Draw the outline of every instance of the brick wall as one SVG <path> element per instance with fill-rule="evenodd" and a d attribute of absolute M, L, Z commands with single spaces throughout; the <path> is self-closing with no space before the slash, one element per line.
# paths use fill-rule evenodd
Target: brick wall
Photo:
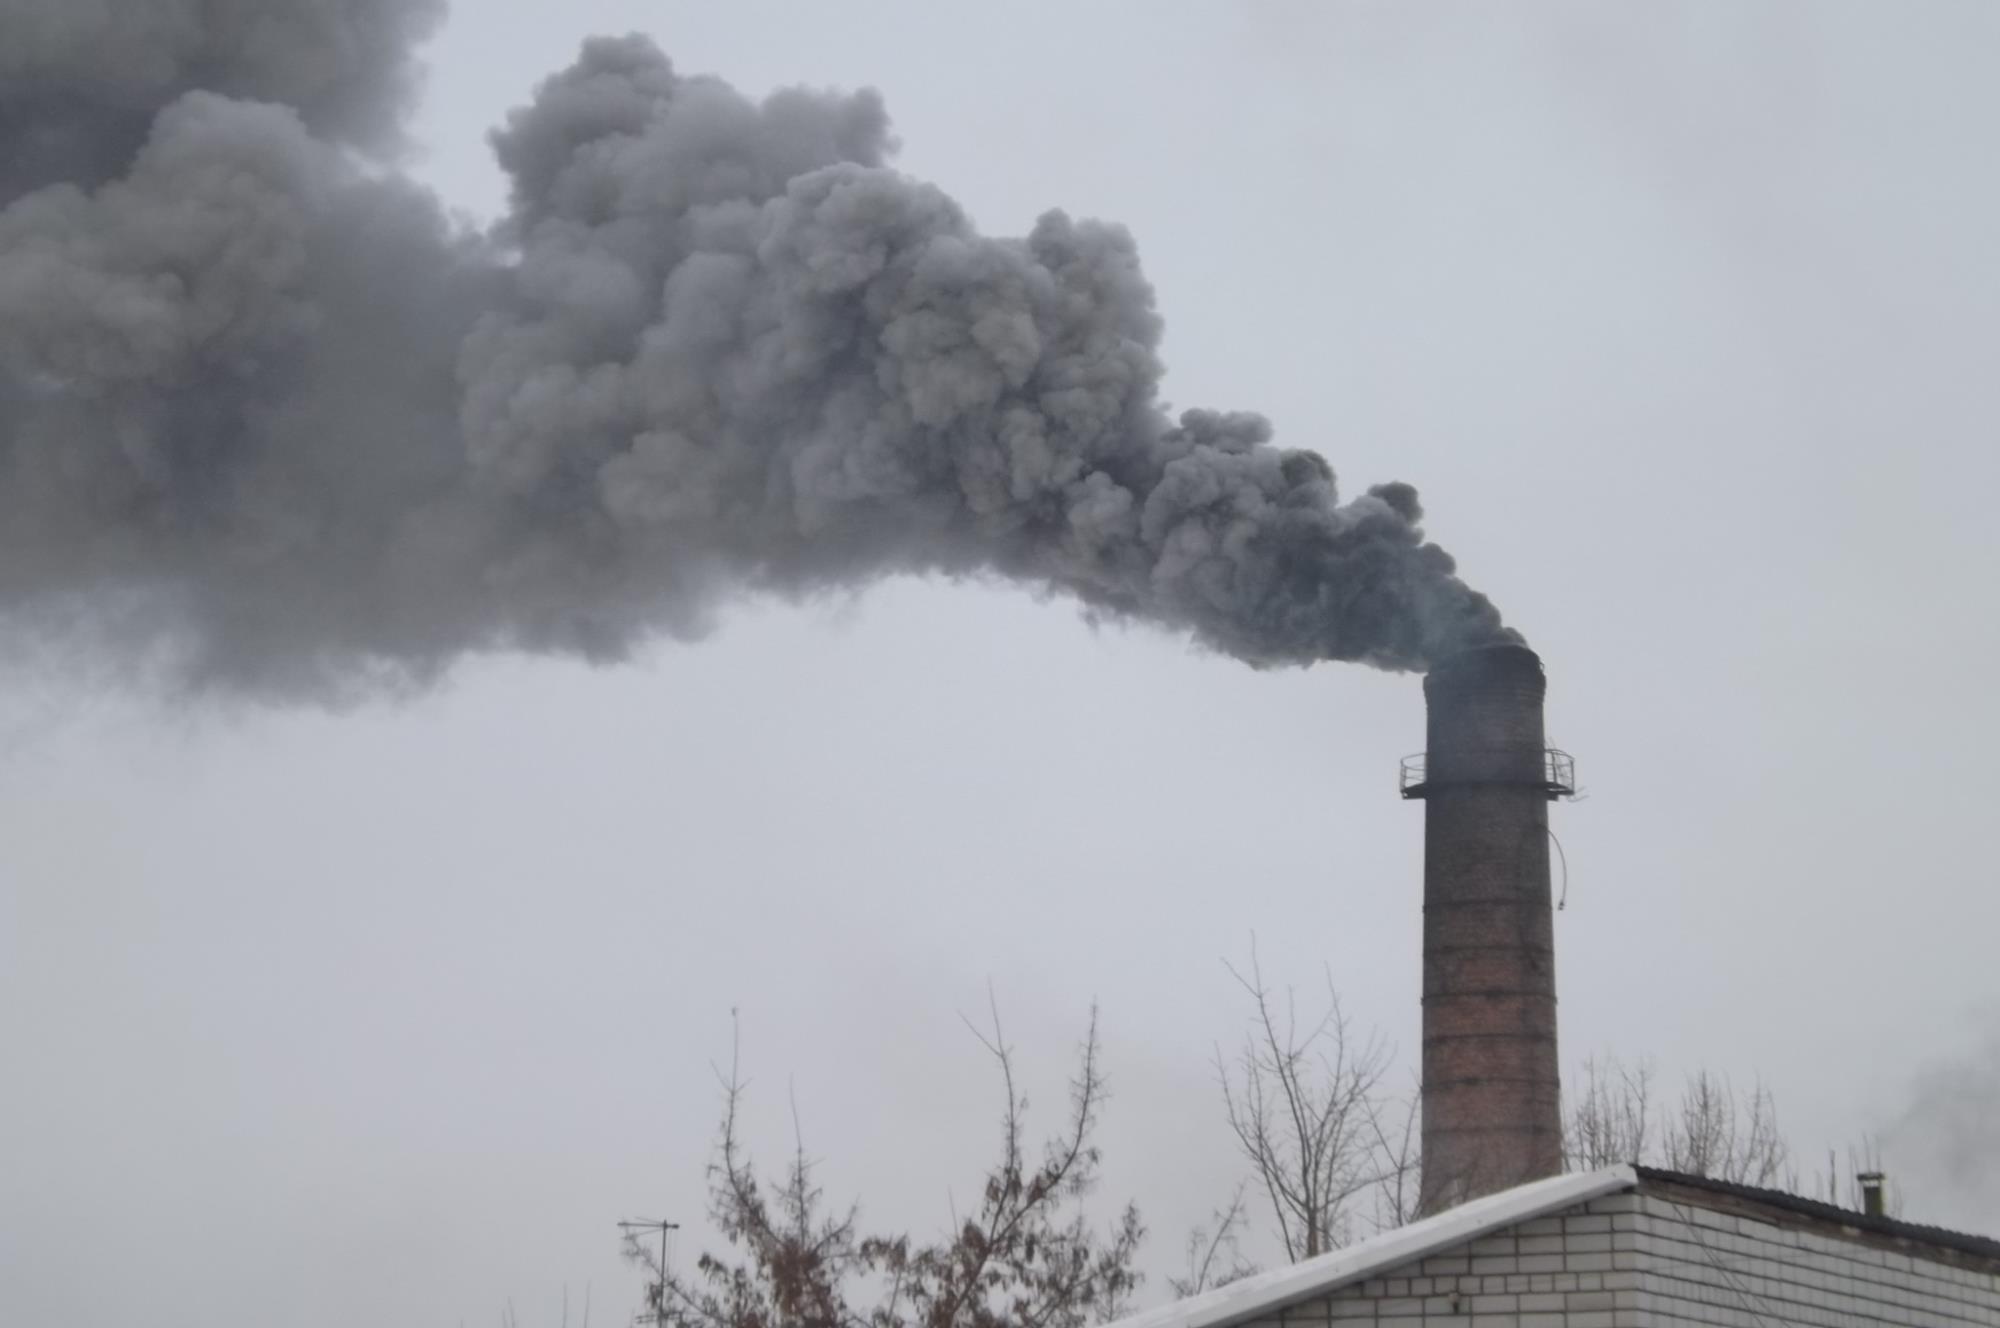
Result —
<path fill-rule="evenodd" d="M 1422 1213 L 1441 1212 L 1464 1201 L 1562 1172 L 1561 1109 L 1543 704 L 1547 684 L 1539 657 L 1522 646 L 1467 650 L 1438 664 L 1427 676 L 1421 1076 Z"/>
<path fill-rule="evenodd" d="M 2000 1326 L 2000 1276 L 1812 1230 L 1727 1214 L 1650 1192 L 1627 1192 L 1505 1229 L 1253 1323 L 1244 1328 L 1351 1328 L 1378 1323 L 1407 1328 L 1774 1328 L 1784 1325 L 1871 1328 L 1876 1325 Z"/>
<path fill-rule="evenodd" d="M 1643 1272 L 1634 1324 L 1650 1328 L 1720 1325 L 1727 1328 L 1791 1325 L 1837 1328 L 1882 1325 L 2000 1325 L 2000 1275 L 1973 1266 L 1913 1255 L 1886 1243 L 1868 1243 L 1821 1228 L 1798 1225 L 1781 1227 L 1752 1216 L 1736 1216 L 1649 1191 L 1640 1193 L 1631 1247 Z"/>

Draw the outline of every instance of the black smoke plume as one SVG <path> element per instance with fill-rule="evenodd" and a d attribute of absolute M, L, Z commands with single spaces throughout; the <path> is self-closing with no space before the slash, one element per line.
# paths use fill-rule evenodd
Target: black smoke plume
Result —
<path fill-rule="evenodd" d="M 1511 633 L 1421 531 L 1415 490 L 1389 483 L 1343 503 L 1320 455 L 1275 447 L 1260 416 L 1204 410 L 1169 418 L 1158 401 L 1160 323 L 1128 233 L 1052 211 L 1023 239 L 981 237 L 949 197 L 886 166 L 894 143 L 878 97 L 789 90 L 755 101 L 710 78 L 683 76 L 644 38 L 592 41 L 492 138 L 513 187 L 510 213 L 489 235 L 468 234 L 392 166 L 413 84 L 411 50 L 442 18 L 440 0 L 0 0 L 0 631 L 7 643 L 240 694 L 329 698 L 430 678 L 466 652 L 512 648 L 614 658 L 651 635 L 698 635 L 732 595 L 803 595 L 897 572 L 999 576 L 1162 625 L 1261 666 L 1347 659 L 1403 670 Z"/>

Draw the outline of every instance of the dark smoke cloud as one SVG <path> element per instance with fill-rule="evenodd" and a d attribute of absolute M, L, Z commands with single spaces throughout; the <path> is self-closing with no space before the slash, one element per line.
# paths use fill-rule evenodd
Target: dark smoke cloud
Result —
<path fill-rule="evenodd" d="M 411 86 L 410 48 L 440 17 L 432 0 L 0 0 L 0 626 L 13 644 L 58 645 L 204 687 L 320 698 L 431 677 L 465 652 L 506 647 L 615 657 L 652 634 L 696 635 L 730 594 L 800 595 L 896 572 L 1000 575 L 1163 625 L 1259 665 L 1342 659 L 1406 669 L 1510 632 L 1421 532 L 1415 490 L 1386 484 L 1344 503 L 1318 454 L 1276 448 L 1261 417 L 1160 407 L 1159 320 L 1127 232 L 1050 212 L 1025 239 L 981 237 L 948 196 L 885 167 L 894 143 L 877 97 L 788 90 L 757 102 L 712 79 L 683 76 L 644 38 L 593 41 L 492 139 L 512 183 L 512 211 L 490 237 L 455 231 L 433 198 L 356 154 L 392 152 Z"/>
<path fill-rule="evenodd" d="M 95 184 L 118 172 L 144 141 L 154 112 L 184 93 L 197 90 L 294 106 L 317 135 L 363 148 L 384 149 L 398 143 L 402 116 L 416 89 L 410 48 L 443 20 L 446 0 L 0 0 L 0 139 L 8 149 L 0 161 L 0 186 L 10 198 L 39 183 Z"/>
<path fill-rule="evenodd" d="M 1982 1041 L 1968 1053 L 1927 1067 L 1914 1079 L 1906 1108 L 1878 1139 L 1881 1162 L 1909 1199 L 1913 1220 L 1944 1223 L 1980 1233 L 2000 1229 L 2000 1019 L 1990 1018 Z"/>

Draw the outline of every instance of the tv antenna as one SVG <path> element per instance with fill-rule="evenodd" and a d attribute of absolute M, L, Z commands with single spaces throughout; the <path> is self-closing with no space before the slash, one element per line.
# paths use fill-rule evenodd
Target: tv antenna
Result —
<path fill-rule="evenodd" d="M 648 1292 L 653 1304 L 653 1313 L 641 1316 L 639 1321 L 662 1325 L 666 1323 L 665 1298 L 670 1233 L 679 1230 L 679 1224 L 671 1221 L 641 1218 L 622 1220 L 617 1224 L 628 1240 L 636 1244 L 641 1234 L 658 1231 L 660 1238 L 660 1249 L 657 1270 L 659 1280 L 648 1287 Z"/>

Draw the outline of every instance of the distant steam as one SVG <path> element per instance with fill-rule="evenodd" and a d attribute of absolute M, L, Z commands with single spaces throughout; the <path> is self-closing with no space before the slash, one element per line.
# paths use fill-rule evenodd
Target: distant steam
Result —
<path fill-rule="evenodd" d="M 410 49 L 442 16 L 438 0 L 0 0 L 0 636 L 15 644 L 83 650 L 197 686 L 318 698 L 431 677 L 466 651 L 527 648 L 613 658 L 652 634 L 697 635 L 733 595 L 798 595 L 898 572 L 998 575 L 1168 627 L 1259 665 L 1348 659 L 1403 670 L 1511 633 L 1421 532 L 1415 490 L 1386 484 L 1344 503 L 1318 454 L 1277 449 L 1259 416 L 1195 410 L 1169 420 L 1158 403 L 1160 324 L 1128 234 L 1051 212 L 1023 240 L 981 237 L 942 192 L 889 170 L 890 126 L 878 97 L 785 90 L 759 103 L 712 79 L 683 76 L 644 38 L 593 41 L 492 139 L 513 186 L 511 213 L 491 236 L 460 233 L 426 192 L 386 169 L 412 85 Z"/>

